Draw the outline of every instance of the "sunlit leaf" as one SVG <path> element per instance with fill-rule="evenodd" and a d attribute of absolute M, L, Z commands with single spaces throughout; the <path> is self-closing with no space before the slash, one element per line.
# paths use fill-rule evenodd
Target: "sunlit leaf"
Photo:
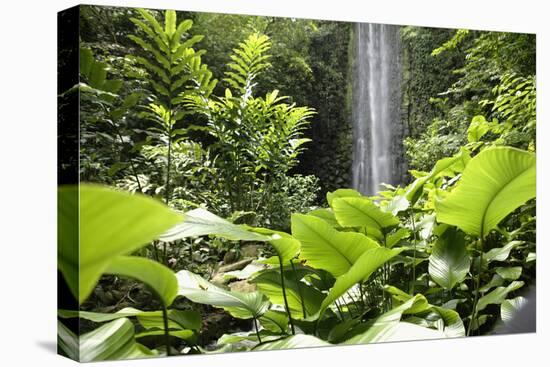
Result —
<path fill-rule="evenodd" d="M 177 280 L 172 270 L 161 264 L 150 259 L 134 256 L 118 256 L 111 261 L 105 270 L 105 273 L 115 274 L 133 278 L 138 280 L 150 286 L 167 307 L 171 304 L 177 295 L 178 291 L 178 285 Z"/>
<path fill-rule="evenodd" d="M 257 318 L 267 311 L 269 304 L 266 297 L 259 292 L 244 293 L 225 290 L 207 281 L 200 276 L 186 270 L 182 270 L 176 274 L 178 280 L 179 292 L 178 294 L 183 296 L 196 303 L 206 304 L 222 308 L 229 312 L 234 317 L 246 319 L 253 318 Z"/>
<path fill-rule="evenodd" d="M 340 297 L 349 289 L 354 285 L 369 278 L 372 273 L 389 260 L 400 253 L 404 249 L 390 249 L 379 247 L 365 251 L 360 257 L 346 273 L 338 277 L 334 285 L 327 296 L 322 303 L 319 312 L 319 318 L 323 315 L 326 309 L 336 300 Z"/>
<path fill-rule="evenodd" d="M 258 346 L 253 350 L 275 350 L 294 349 L 299 348 L 316 347 L 329 346 L 332 345 L 322 340 L 310 335 L 298 334 L 276 341 L 266 343 Z"/>
<path fill-rule="evenodd" d="M 58 251 L 59 267 L 75 297 L 82 303 L 88 296 L 99 278 L 105 271 L 113 259 L 120 255 L 128 254 L 144 246 L 181 220 L 182 217 L 161 203 L 142 195 L 134 195 L 95 185 L 81 184 L 79 190 L 77 186 L 60 187 L 58 191 L 58 219 L 59 241 Z"/>
<path fill-rule="evenodd" d="M 160 238 L 161 241 L 169 242 L 189 237 L 212 235 L 232 240 L 251 241 L 269 241 L 271 237 L 262 235 L 248 230 L 242 226 L 236 225 L 224 219 L 217 216 L 202 208 L 198 208 L 190 211 L 184 214 L 184 221 L 164 233 Z"/>
<path fill-rule="evenodd" d="M 365 227 L 368 234 L 382 240 L 385 229 L 392 227 L 399 224 L 399 220 L 392 214 L 381 210 L 373 201 L 366 197 L 345 197 L 343 198 L 337 198 L 332 201 L 332 208 L 335 214 L 336 219 L 341 226 L 350 227 Z"/>
<path fill-rule="evenodd" d="M 493 229 L 510 213 L 522 204 L 536 196 L 536 161 L 535 154 L 510 147 L 492 147 L 484 150 L 469 162 L 456 188 L 442 200 L 436 201 L 436 215 L 439 222 L 457 226 L 468 234 L 484 237 Z"/>
<path fill-rule="evenodd" d="M 82 335 L 80 339 L 80 361 L 84 362 L 141 358 L 156 356 L 153 352 L 144 346 L 135 342 L 134 337 L 134 326 L 130 320 L 126 318 L 122 318 L 111 321 L 88 333 Z"/>
<path fill-rule="evenodd" d="M 301 250 L 300 257 L 306 260 L 308 265 L 328 271 L 335 276 L 339 276 L 346 273 L 362 254 L 367 250 L 380 247 L 375 241 L 360 233 L 348 232 L 339 232 L 333 228 L 323 220 L 310 215 L 293 214 L 291 218 L 292 235 L 301 242 Z"/>

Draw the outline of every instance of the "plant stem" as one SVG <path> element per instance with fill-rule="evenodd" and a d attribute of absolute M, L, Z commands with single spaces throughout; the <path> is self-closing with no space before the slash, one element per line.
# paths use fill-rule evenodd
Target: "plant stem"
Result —
<path fill-rule="evenodd" d="M 166 304 L 165 306 L 163 302 L 162 315 L 163 313 L 164 331 L 166 350 L 167 356 L 171 356 L 170 345 L 170 338 L 168 326 L 168 318 Z"/>
<path fill-rule="evenodd" d="M 413 253 L 412 274 L 412 284 L 410 294 L 414 295 L 415 290 L 416 272 L 415 267 L 416 259 L 417 237 L 415 221 L 414 214 L 412 208 L 410 210 L 410 214 L 411 222 L 413 230 Z"/>
<path fill-rule="evenodd" d="M 384 288 L 388 283 L 389 279 L 390 271 L 388 262 L 385 262 L 383 266 L 383 281 L 382 290 L 383 294 L 384 306 L 385 311 L 389 310 L 389 301 L 385 291 Z M 387 248 L 387 234 L 384 232 L 383 242 L 384 248 Z"/>
<path fill-rule="evenodd" d="M 170 197 L 169 188 L 170 181 L 171 161 L 171 131 L 169 131 L 168 143 L 167 160 L 167 170 L 166 174 L 165 193 L 165 203 L 168 205 Z"/>
<path fill-rule="evenodd" d="M 300 279 L 298 279 L 297 272 L 294 264 L 292 259 L 291 258 L 290 262 L 295 278 L 297 286 L 301 304 L 302 308 L 303 318 L 305 319 L 307 315 L 306 314 L 306 310 L 304 302 L 304 300 L 301 287 L 300 286 Z"/>
<path fill-rule="evenodd" d="M 283 296 L 286 310 L 289 318 L 289 322 L 291 327 L 292 334 L 295 335 L 295 331 L 293 321 L 287 299 L 284 280 L 284 275 L 282 259 L 279 255 L 278 257 L 280 266 L 281 282 Z"/>
<path fill-rule="evenodd" d="M 484 243 L 483 234 L 481 235 L 480 242 L 480 248 L 481 246 L 480 252 L 478 268 L 476 280 L 476 284 L 474 300 L 473 306 L 471 314 L 471 318 L 466 335 L 466 336 L 470 336 L 471 331 L 473 323 L 474 323 L 477 316 L 477 306 L 479 298 L 479 292 L 481 280 L 480 281 L 482 270 L 483 253 Z M 482 229 L 481 233 L 484 233 Z M 479 324 L 478 327 L 479 330 Z"/>
<path fill-rule="evenodd" d="M 156 261 L 159 262 L 160 262 L 159 259 L 158 250 L 156 246 L 156 241 L 153 241 L 152 245 L 153 247 L 153 253 Z"/>
<path fill-rule="evenodd" d="M 359 306 L 359 305 L 355 299 L 348 290 L 346 293 L 347 295 L 351 300 L 356 309 L 356 310 L 359 315 L 361 314 L 361 310 Z M 350 315 L 351 318 L 355 317 L 354 316 L 351 311 L 350 304 L 348 304 L 348 311 Z"/>
<path fill-rule="evenodd" d="M 344 321 L 344 317 L 343 312 L 339 303 L 338 300 L 335 300 L 335 305 L 338 311 L 341 321 Z"/>
<path fill-rule="evenodd" d="M 257 322 L 257 318 L 255 317 L 253 318 L 253 322 L 255 329 L 256 333 L 259 343 L 263 343 L 262 342 L 259 332 Z"/>

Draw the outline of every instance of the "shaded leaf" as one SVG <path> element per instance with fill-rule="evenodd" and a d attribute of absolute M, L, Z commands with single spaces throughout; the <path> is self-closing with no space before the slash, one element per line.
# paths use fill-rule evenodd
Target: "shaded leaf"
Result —
<path fill-rule="evenodd" d="M 495 268 L 495 272 L 501 277 L 504 279 L 509 280 L 516 280 L 521 276 L 522 272 L 522 268 L 521 266 L 518 266 L 514 267 L 499 267 Z"/>
<path fill-rule="evenodd" d="M 509 256 L 511 250 L 520 245 L 523 244 L 523 241 L 512 241 L 503 246 L 495 248 L 488 251 L 483 255 L 483 259 L 488 263 L 495 261 L 505 261 Z"/>
<path fill-rule="evenodd" d="M 470 260 L 467 251 L 463 233 L 453 228 L 449 228 L 441 235 L 432 249 L 432 253 L 429 258 L 429 273 L 432 278 L 437 284 L 446 289 L 451 289 L 465 278 L 470 268 Z"/>
<path fill-rule="evenodd" d="M 483 310 L 490 304 L 501 304 L 506 298 L 509 293 L 516 290 L 520 288 L 525 284 L 521 281 L 514 281 L 506 287 L 498 287 L 489 293 L 480 298 L 477 305 L 477 313 Z"/>
<path fill-rule="evenodd" d="M 303 312 L 301 299 L 303 298 L 306 312 L 306 316 L 315 314 L 318 311 L 324 296 L 321 292 L 303 282 L 296 280 L 292 271 L 284 272 L 285 276 L 285 289 L 289 308 L 293 319 L 303 319 Z M 259 291 L 267 296 L 273 304 L 284 305 L 284 302 L 282 290 L 280 272 L 276 270 L 266 270 L 250 281 L 257 285 Z"/>
<path fill-rule="evenodd" d="M 288 325 L 289 321 L 287 313 L 283 311 L 269 310 L 260 317 L 259 320 L 260 324 L 267 330 L 274 332 L 281 333 L 286 333 L 288 329 Z"/>

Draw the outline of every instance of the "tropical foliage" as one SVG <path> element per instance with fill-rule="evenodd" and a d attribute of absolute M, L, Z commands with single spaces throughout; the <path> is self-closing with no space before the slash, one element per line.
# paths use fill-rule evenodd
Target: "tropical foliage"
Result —
<path fill-rule="evenodd" d="M 58 309 L 58 340 L 61 352 L 70 358 L 87 361 L 256 350 L 266 350 L 483 335 L 500 323 L 510 326 L 516 313 L 527 301 L 520 292 L 534 283 L 536 256 L 536 90 L 528 37 L 462 30 L 454 33 L 403 27 L 403 42 L 420 39 L 420 46 L 408 48 L 409 57 L 423 51 L 423 62 L 454 65 L 464 56 L 454 74 L 437 80 L 448 89 L 445 97 L 433 95 L 437 110 L 412 109 L 410 122 L 423 115 L 405 142 L 411 168 L 409 182 L 396 187 L 389 185 L 372 197 L 345 187 L 318 194 L 332 185 L 309 173 L 301 162 L 317 143 L 311 127 L 328 116 L 323 105 L 301 106 L 308 98 L 299 92 L 289 97 L 294 82 L 315 78 L 314 60 L 321 71 L 329 65 L 313 59 L 301 41 L 314 42 L 328 33 L 341 35 L 339 29 L 311 21 L 281 23 L 300 31 L 293 34 L 275 27 L 281 21 L 255 17 L 234 18 L 203 14 L 194 18 L 204 35 L 193 33 L 194 23 L 180 12 L 83 7 L 83 36 L 90 38 L 86 14 L 108 17 L 125 32 L 101 24 L 101 36 L 80 46 L 80 82 L 60 95 L 60 101 L 79 92 L 81 109 L 79 185 L 61 185 L 58 189 L 58 271 L 76 307 Z M 224 42 L 208 40 L 208 28 L 223 23 L 233 24 Z M 281 76 L 281 63 L 297 74 Z M 214 55 L 198 48 L 204 39 Z M 218 62 L 210 68 L 205 59 Z M 497 45 L 510 45 L 503 52 Z M 290 47 L 280 46 L 285 38 Z"/>

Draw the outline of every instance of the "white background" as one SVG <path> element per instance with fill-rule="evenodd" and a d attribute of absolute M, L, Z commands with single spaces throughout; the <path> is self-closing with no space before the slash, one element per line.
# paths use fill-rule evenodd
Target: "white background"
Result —
<path fill-rule="evenodd" d="M 75 363 L 55 355 L 56 329 L 56 77 L 56 11 L 78 4 L 74 1 L 50 0 L 39 1 L 7 0 L 2 3 L 0 25 L 0 140 L 0 272 L 0 366 L 67 366 Z M 491 366 L 542 365 L 547 363 L 549 339 L 548 310 L 548 240 L 550 236 L 548 223 L 548 176 L 544 165 L 548 160 L 548 71 L 541 68 L 543 64 L 549 65 L 550 29 L 545 1 L 462 0 L 448 1 L 383 1 L 370 2 L 358 0 L 313 1 L 297 0 L 217 0 L 150 0 L 132 1 L 92 1 L 97 4 L 135 6 L 263 15 L 276 15 L 309 18 L 510 31 L 537 33 L 538 83 L 538 249 L 538 297 L 537 334 L 418 342 L 412 342 L 286 351 L 179 357 L 167 359 L 97 363 L 96 366 L 208 366 L 212 365 L 239 366 L 258 364 L 265 366 L 359 365 L 456 366 L 477 366 L 487 364 Z"/>

